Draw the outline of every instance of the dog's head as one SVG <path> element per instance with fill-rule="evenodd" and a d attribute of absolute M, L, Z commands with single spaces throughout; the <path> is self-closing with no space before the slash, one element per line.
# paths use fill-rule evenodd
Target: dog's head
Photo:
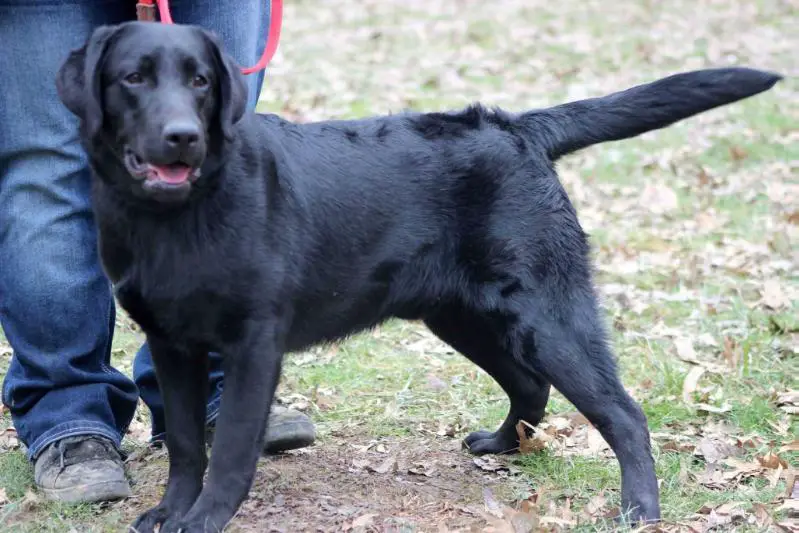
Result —
<path fill-rule="evenodd" d="M 244 116 L 248 92 L 243 77 L 234 61 L 221 50 L 218 40 L 211 34 L 198 27 L 154 23 L 130 22 L 115 26 L 104 26 L 95 30 L 83 47 L 72 52 L 59 71 L 56 83 L 60 99 L 81 121 L 81 133 L 104 179 L 142 198 L 163 202 L 180 202 L 186 199 L 205 171 L 219 164 L 224 144 L 234 139 L 236 123 Z"/>

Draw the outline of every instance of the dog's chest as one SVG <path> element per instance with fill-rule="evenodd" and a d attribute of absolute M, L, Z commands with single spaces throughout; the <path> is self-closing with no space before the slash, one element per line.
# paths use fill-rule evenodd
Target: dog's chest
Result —
<path fill-rule="evenodd" d="M 133 282 L 124 282 L 116 287 L 116 297 L 123 308 L 145 333 L 184 347 L 205 346 L 217 350 L 224 345 L 237 340 L 251 308 L 246 298 L 237 298 L 230 295 L 228 291 L 210 288 L 192 290 L 178 297 L 151 291 L 144 291 L 141 285 Z"/>
<path fill-rule="evenodd" d="M 224 344 L 235 341 L 241 333 L 244 321 L 250 316 L 255 307 L 252 303 L 256 288 L 260 285 L 256 270 L 248 267 L 244 262 L 230 260 L 231 256 L 217 255 L 206 257 L 198 254 L 184 255 L 173 253 L 163 253 L 154 258 L 142 253 L 129 264 L 115 286 L 117 300 L 134 321 L 148 334 L 188 347 L 201 345 L 217 349 Z"/>

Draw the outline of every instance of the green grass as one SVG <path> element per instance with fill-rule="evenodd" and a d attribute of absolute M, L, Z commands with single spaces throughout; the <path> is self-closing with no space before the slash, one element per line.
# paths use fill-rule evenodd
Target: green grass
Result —
<path fill-rule="evenodd" d="M 560 173 L 595 247 L 599 289 L 610 291 L 603 300 L 623 380 L 648 416 L 665 518 L 671 522 L 702 522 L 697 510 L 739 500 L 748 513 L 757 502 L 774 512 L 786 484 L 756 477 L 715 490 L 698 483 L 707 464 L 693 453 L 662 450 L 671 439 L 694 445 L 715 431 L 728 439 L 754 439 L 754 447 L 744 449 L 739 459 L 751 462 L 797 437 L 799 422 L 775 404 L 776 393 L 799 388 L 799 274 L 794 263 L 797 226 L 787 221 L 797 204 L 796 192 L 775 194 L 770 187 L 796 185 L 799 144 L 795 142 L 799 112 L 799 84 L 790 77 L 770 92 L 639 138 L 591 148 L 559 162 Z M 303 119 L 359 117 L 404 109 L 437 110 L 457 108 L 476 100 L 517 110 L 618 90 L 674 72 L 730 61 L 785 72 L 795 72 L 797 10 L 778 0 L 762 0 L 747 4 L 704 1 L 659 3 L 651 0 L 538 2 L 501 1 L 487 10 L 478 3 L 438 0 L 434 2 L 369 1 L 356 10 L 342 1 L 288 3 L 282 44 L 283 74 L 267 78 L 261 110 L 298 113 Z M 349 453 L 342 440 L 362 445 L 374 439 L 386 445 L 443 447 L 453 443 L 438 434 L 445 425 L 455 427 L 456 439 L 477 428 L 495 428 L 506 415 L 507 402 L 501 389 L 485 374 L 435 340 L 419 325 L 393 321 L 332 348 L 324 347 L 288 358 L 280 391 L 287 400 L 306 407 L 318 426 L 320 452 Z M 0 450 L 0 485 L 9 501 L 0 505 L 0 531 L 118 531 L 154 499 L 153 479 L 166 468 L 162 458 L 130 467 L 138 499 L 109 505 L 63 506 L 34 499 L 31 468 L 20 450 Z M 505 481 L 511 492 L 506 504 L 539 490 L 560 509 L 568 498 L 576 517 L 591 499 L 603 491 L 609 508 L 619 504 L 619 467 L 614 459 L 550 450 L 506 460 L 515 472 Z M 713 368 L 702 376 L 689 404 L 681 396 L 690 365 L 677 356 L 674 339 L 693 338 L 697 359 Z M 113 349 L 113 364 L 128 374 L 142 336 L 121 319 Z M 652 213 L 639 196 L 651 185 L 671 188 L 678 206 L 664 214 Z M 768 280 L 776 280 L 789 299 L 789 305 L 774 311 L 758 303 Z M 318 477 L 333 476 L 340 481 L 330 491 L 335 501 L 359 480 L 332 463 Z M 555 391 L 548 407 L 549 417 L 571 413 L 574 407 Z M 613 524 L 601 521 L 574 526 L 577 531 L 612 531 Z M 429 510 L 409 506 L 403 521 L 429 519 Z M 723 356 L 725 338 L 734 343 L 738 359 L 733 366 Z M 464 483 L 484 483 L 487 474 L 476 468 L 464 475 Z M 257 528 L 267 520 L 241 513 L 238 524 Z M 710 414 L 696 408 L 693 400 L 730 410 Z M 781 457 L 797 469 L 799 454 L 782 452 Z M 284 474 L 281 487 L 309 481 Z M 754 524 L 736 524 L 737 531 L 763 531 Z M 129 438 L 126 447 L 140 450 L 141 443 Z M 0 377 L 10 356 L 0 355 Z M 383 501 L 369 503 L 380 514 Z M 4 413 L 0 430 L 11 423 Z M 141 408 L 136 420 L 147 422 Z M 340 21 L 331 14 L 347 13 Z"/>
<path fill-rule="evenodd" d="M 31 487 L 33 482 L 33 473 L 29 463 L 22 453 L 7 453 L 0 454 L 0 487 L 4 488 L 8 497 L 13 500 L 21 499 Z"/>

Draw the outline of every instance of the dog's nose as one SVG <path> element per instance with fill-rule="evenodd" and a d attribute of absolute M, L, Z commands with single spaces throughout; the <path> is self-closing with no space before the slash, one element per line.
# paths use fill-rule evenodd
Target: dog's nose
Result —
<path fill-rule="evenodd" d="M 200 137 L 200 130 L 198 124 L 188 121 L 175 121 L 168 124 L 164 130 L 164 138 L 167 144 L 175 148 L 186 148 L 191 147 L 197 143 Z"/>

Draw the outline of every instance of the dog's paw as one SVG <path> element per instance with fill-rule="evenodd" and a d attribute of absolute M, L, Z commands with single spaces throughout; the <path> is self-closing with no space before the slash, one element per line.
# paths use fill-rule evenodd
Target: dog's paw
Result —
<path fill-rule="evenodd" d="M 498 432 L 493 432 L 481 430 L 469 434 L 462 442 L 462 447 L 474 455 L 497 454 L 510 454 L 518 452 L 518 441 L 515 435 L 511 436 Z"/>
<path fill-rule="evenodd" d="M 141 515 L 138 518 L 130 528 L 129 533 L 154 533 L 157 525 L 159 533 L 171 533 L 179 531 L 179 522 L 180 516 L 175 515 L 169 508 L 163 505 L 159 505 L 152 508 Z"/>
<path fill-rule="evenodd" d="M 616 518 L 617 521 L 626 525 L 643 526 L 649 525 L 657 523 L 661 520 L 661 514 L 659 502 L 659 498 L 655 495 L 648 493 L 645 488 L 641 488 L 639 492 L 635 494 L 634 500 L 626 505 L 623 501 L 622 511 Z"/>
<path fill-rule="evenodd" d="M 218 524 L 213 518 L 209 517 L 189 520 L 181 520 L 176 526 L 175 530 L 169 530 L 169 533 L 195 533 L 219 533 L 223 531 L 225 523 L 221 522 L 222 525 Z"/>

